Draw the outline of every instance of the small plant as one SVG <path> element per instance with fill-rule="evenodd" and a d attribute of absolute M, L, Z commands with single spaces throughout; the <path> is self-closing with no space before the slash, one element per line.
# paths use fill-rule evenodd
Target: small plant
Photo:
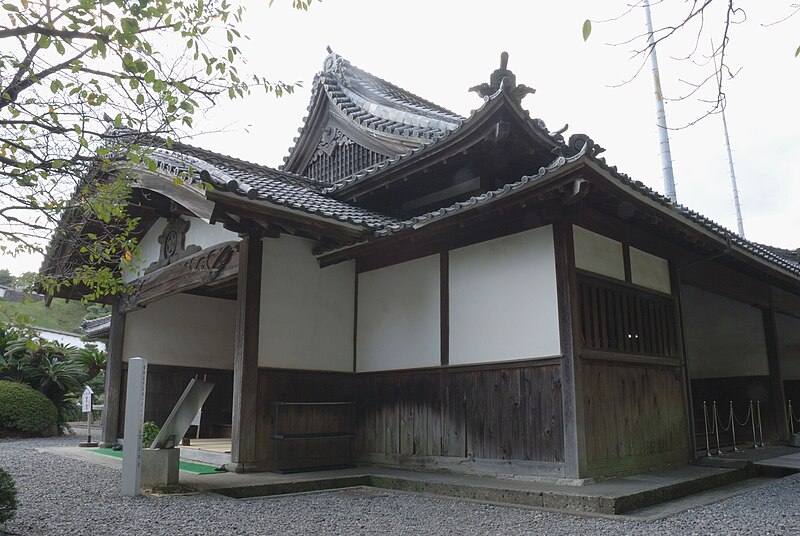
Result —
<path fill-rule="evenodd" d="M 0 467 L 0 525 L 13 518 L 16 512 L 18 503 L 17 498 L 17 493 L 12 476 Z"/>
<path fill-rule="evenodd" d="M 27 385 L 20 383 L 8 381 L 0 381 L 0 438 L 6 435 L 27 437 L 34 436 L 51 436 L 57 434 L 57 419 L 58 413 L 54 404 L 41 393 Z"/>
<path fill-rule="evenodd" d="M 143 448 L 150 448 L 150 447 L 161 429 L 153 421 L 148 421 L 143 424 L 142 443 Z"/>

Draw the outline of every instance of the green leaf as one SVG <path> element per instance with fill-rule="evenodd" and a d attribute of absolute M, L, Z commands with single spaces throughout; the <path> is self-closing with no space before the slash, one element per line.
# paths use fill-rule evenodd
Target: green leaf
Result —
<path fill-rule="evenodd" d="M 584 41 L 587 41 L 591 33 L 592 29 L 592 25 L 590 20 L 586 19 L 583 24 L 582 31 L 582 33 Z"/>
<path fill-rule="evenodd" d="M 58 52 L 61 56 L 65 54 L 65 48 L 63 42 L 59 41 L 55 41 L 55 47 Z"/>
<path fill-rule="evenodd" d="M 154 82 L 155 78 L 155 73 L 152 69 L 144 75 L 144 79 L 146 83 L 151 84 Z"/>
<path fill-rule="evenodd" d="M 796 51 L 795 53 L 795 57 L 798 57 L 796 56 L 800 55 L 800 46 L 799 46 Z"/>
<path fill-rule="evenodd" d="M 3 3 L 3 8 L 8 11 L 15 12 L 19 12 L 19 11 L 18 7 L 13 4 L 9 3 Z"/>
<path fill-rule="evenodd" d="M 43 49 L 47 49 L 50 45 L 51 43 L 51 39 L 50 37 L 46 35 L 41 35 L 37 43 L 39 47 Z"/>
<path fill-rule="evenodd" d="M 133 18 L 122 18 L 120 21 L 121 28 L 123 32 L 131 34 L 139 32 L 139 25 L 137 20 Z"/>

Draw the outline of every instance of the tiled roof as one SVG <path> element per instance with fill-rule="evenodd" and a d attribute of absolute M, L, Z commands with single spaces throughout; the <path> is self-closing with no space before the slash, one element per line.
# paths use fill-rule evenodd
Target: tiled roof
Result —
<path fill-rule="evenodd" d="M 401 162 L 415 158 L 424 152 L 428 152 L 448 139 L 454 136 L 475 118 L 485 110 L 489 104 L 499 98 L 503 92 L 514 88 L 503 88 L 492 95 L 486 97 L 480 107 L 471 111 L 470 116 L 462 121 L 457 127 L 442 133 L 427 144 L 411 149 L 405 153 L 384 160 L 357 172 L 334 183 L 324 188 L 323 192 L 327 194 L 334 193 L 371 178 L 386 169 L 393 168 Z M 528 110 L 520 109 L 525 114 L 527 123 L 531 129 L 552 140 L 553 146 L 563 148 L 566 154 L 570 152 L 570 147 L 564 143 L 562 133 L 566 130 L 566 126 L 554 132 L 549 131 L 544 121 L 538 118 L 531 118 Z"/>
<path fill-rule="evenodd" d="M 565 165 L 576 161 L 584 155 L 585 147 L 575 155 L 568 157 L 558 156 L 548 166 L 540 168 L 537 174 L 521 177 L 518 181 L 506 184 L 502 187 L 465 200 L 406 220 L 390 224 L 379 230 L 375 231 L 375 236 L 387 236 L 406 229 L 418 228 L 435 220 L 442 219 L 477 206 L 487 204 L 493 201 L 507 196 L 513 192 L 535 185 L 543 179 L 546 175 L 551 174 Z"/>
<path fill-rule="evenodd" d="M 107 336 L 110 330 L 111 322 L 111 315 L 106 316 L 90 320 L 84 320 L 81 326 L 81 330 L 88 338 L 103 337 Z"/>
<path fill-rule="evenodd" d="M 192 180 L 196 182 L 210 181 L 216 189 L 227 191 L 255 200 L 263 200 L 278 205 L 315 215 L 373 229 L 378 229 L 395 222 L 395 219 L 363 208 L 347 204 L 325 196 L 319 193 L 318 183 L 307 178 L 261 166 L 230 164 L 224 155 L 208 156 L 210 152 L 202 151 L 208 159 L 198 158 L 184 151 L 179 152 L 173 149 L 155 148 L 150 156 L 161 169 L 175 176 L 187 173 L 191 169 L 193 173 Z"/>
<path fill-rule="evenodd" d="M 322 91 L 326 98 L 347 117 L 361 127 L 410 139 L 418 138 L 421 145 L 458 127 L 465 118 L 358 68 L 337 54 L 330 53 L 324 62 L 324 70 L 315 76 L 310 103 L 307 110 L 310 114 Z M 308 116 L 299 130 L 300 135 L 293 140 L 296 144 L 307 127 Z M 284 161 L 288 161 L 296 147 L 292 147 Z"/>
<path fill-rule="evenodd" d="M 616 166 L 611 166 L 607 164 L 604 158 L 588 155 L 590 159 L 598 164 L 606 171 L 622 183 L 635 191 L 664 206 L 673 209 L 679 215 L 701 226 L 710 232 L 725 240 L 730 240 L 732 245 L 750 253 L 769 263 L 800 277 L 800 255 L 797 251 L 785 250 L 763 245 L 749 241 L 741 237 L 735 232 L 730 230 L 701 214 L 681 204 L 675 204 L 668 198 L 650 188 L 641 182 L 633 179 L 617 170 Z"/>

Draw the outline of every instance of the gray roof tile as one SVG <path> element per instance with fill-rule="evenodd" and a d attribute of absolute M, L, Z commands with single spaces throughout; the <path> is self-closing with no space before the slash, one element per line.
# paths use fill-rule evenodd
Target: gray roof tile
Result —
<path fill-rule="evenodd" d="M 229 162 L 224 155 L 209 156 L 210 152 L 193 148 L 186 150 L 179 150 L 188 147 L 175 145 L 173 149 L 155 148 L 150 156 L 162 170 L 177 176 L 192 170 L 191 180 L 198 182 L 202 181 L 201 172 L 207 172 L 214 188 L 230 192 L 247 197 L 252 200 L 261 200 L 293 209 L 375 230 L 397 221 L 395 219 L 357 206 L 347 204 L 325 196 L 319 192 L 319 184 L 315 181 L 303 177 L 262 166 L 244 165 L 240 162 Z M 208 158 L 200 159 L 189 152 L 201 152 Z"/>

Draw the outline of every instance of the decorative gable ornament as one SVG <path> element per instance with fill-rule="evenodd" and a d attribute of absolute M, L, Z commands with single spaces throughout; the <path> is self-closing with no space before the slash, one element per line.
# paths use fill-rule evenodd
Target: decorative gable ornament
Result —
<path fill-rule="evenodd" d="M 174 263 L 184 258 L 199 252 L 202 248 L 196 245 L 185 246 L 186 234 L 190 226 L 191 222 L 180 217 L 169 220 L 158 241 L 161 245 L 160 248 L 159 260 L 151 264 L 144 273 L 148 273 L 159 269 Z"/>
<path fill-rule="evenodd" d="M 470 88 L 469 91 L 473 91 L 477 93 L 486 100 L 502 90 L 508 94 L 513 99 L 520 103 L 522 99 L 529 94 L 534 94 L 536 90 L 528 86 L 522 84 L 516 85 L 516 75 L 507 68 L 508 62 L 508 52 L 501 52 L 501 63 L 500 68 L 494 71 L 490 76 L 490 82 L 477 85 Z"/>

